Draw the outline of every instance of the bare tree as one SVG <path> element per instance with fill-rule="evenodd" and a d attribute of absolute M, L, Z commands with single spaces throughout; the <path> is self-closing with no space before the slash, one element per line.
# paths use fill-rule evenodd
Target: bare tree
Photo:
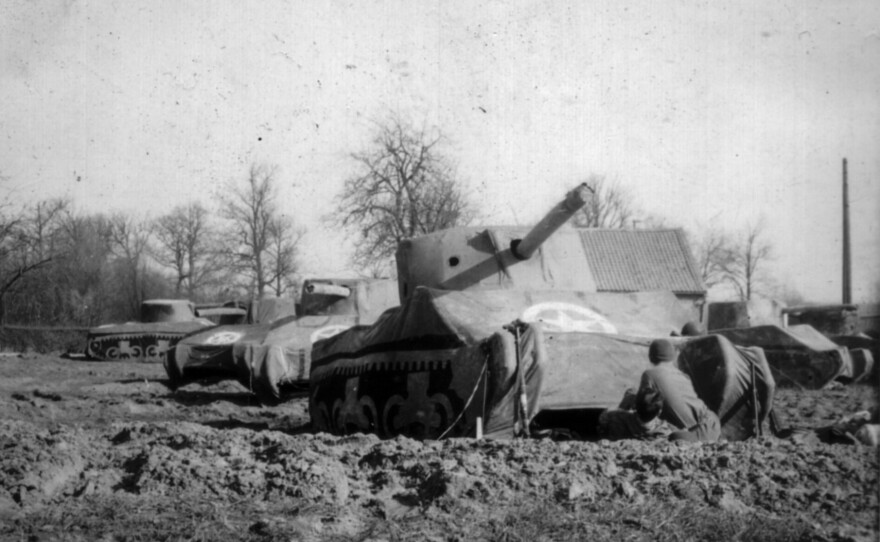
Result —
<path fill-rule="evenodd" d="M 417 128 L 393 114 L 386 122 L 377 124 L 377 131 L 367 150 L 350 155 L 359 167 L 359 172 L 346 180 L 343 189 L 336 199 L 335 213 L 329 219 L 358 239 L 352 263 L 361 268 L 388 267 L 398 244 L 405 239 L 453 226 L 466 224 L 475 216 L 472 207 L 463 192 L 452 162 L 441 154 L 439 147 L 445 136 L 437 129 Z"/>
<path fill-rule="evenodd" d="M 209 212 L 199 203 L 177 206 L 168 214 L 157 219 L 155 225 L 155 237 L 158 244 L 152 254 L 160 264 L 173 270 L 176 276 L 175 291 L 177 295 L 185 292 L 188 298 L 194 299 L 199 288 L 209 282 L 215 272 L 216 266 L 212 265 L 214 253 L 212 246 L 214 233 L 209 225 Z"/>
<path fill-rule="evenodd" d="M 144 279 L 145 275 L 145 257 L 152 233 L 152 225 L 150 221 L 137 219 L 128 214 L 116 213 L 110 217 L 110 232 L 111 248 L 118 264 L 124 276 L 123 285 L 124 295 L 131 314 L 136 314 L 142 302 L 146 299 L 147 295 Z"/>
<path fill-rule="evenodd" d="M 0 318 L 5 312 L 3 303 L 6 296 L 16 288 L 28 276 L 46 267 L 59 255 L 55 245 L 61 226 L 61 218 L 70 203 L 64 199 L 52 199 L 39 202 L 28 208 L 17 211 L 11 210 L 11 205 L 0 211 Z"/>
<path fill-rule="evenodd" d="M 586 182 L 594 191 L 594 196 L 573 218 L 575 227 L 621 229 L 631 227 L 640 220 L 644 220 L 637 211 L 632 194 L 617 181 L 608 181 L 605 177 L 597 175 L 591 175 Z"/>
<path fill-rule="evenodd" d="M 773 258 L 772 246 L 764 238 L 764 220 L 759 220 L 756 224 L 747 226 L 740 242 L 737 246 L 735 256 L 727 272 L 730 281 L 735 288 L 741 300 L 748 301 L 760 286 L 767 282 L 764 272 L 764 265 Z"/>
<path fill-rule="evenodd" d="M 71 320 L 82 325 L 92 325 L 106 321 L 107 317 L 123 316 L 129 312 L 122 307 L 115 307 L 116 301 L 108 292 L 108 278 L 106 272 L 108 258 L 111 254 L 111 223 L 104 215 L 80 216 L 67 211 L 62 219 L 60 242 L 63 244 L 63 259 L 59 262 L 61 279 L 67 291 L 67 302 L 70 306 Z"/>
<path fill-rule="evenodd" d="M 295 275 L 298 269 L 298 259 L 299 245 L 304 233 L 301 229 L 295 228 L 289 217 L 282 215 L 277 215 L 269 223 L 270 240 L 267 250 L 268 283 L 273 289 L 276 296 L 280 296 L 287 291 L 295 289 L 296 283 Z"/>
<path fill-rule="evenodd" d="M 727 233 L 716 227 L 710 227 L 703 230 L 703 234 L 696 238 L 694 251 L 703 281 L 708 288 L 721 284 L 729 280 L 729 273 L 734 269 L 737 258 L 737 250 Z"/>
<path fill-rule="evenodd" d="M 40 260 L 50 259 L 58 253 L 57 240 L 61 231 L 61 224 L 63 216 L 67 213 L 71 205 L 68 199 L 56 198 L 38 202 L 32 207 L 25 225 L 25 232 L 31 252 L 35 255 L 35 259 Z"/>
<path fill-rule="evenodd" d="M 291 272 L 293 259 L 285 260 L 285 250 L 273 250 L 273 246 L 286 247 L 295 241 L 292 226 L 281 227 L 275 182 L 277 166 L 253 164 L 250 168 L 247 180 L 244 187 L 228 184 L 228 193 L 220 196 L 220 215 L 227 220 L 231 231 L 230 237 L 235 243 L 225 248 L 228 258 L 249 281 L 258 296 L 262 297 L 270 283 L 280 281 Z"/>

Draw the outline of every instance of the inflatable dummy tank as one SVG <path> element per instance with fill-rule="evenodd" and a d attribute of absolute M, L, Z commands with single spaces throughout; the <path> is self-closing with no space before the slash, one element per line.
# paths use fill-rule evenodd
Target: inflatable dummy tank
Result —
<path fill-rule="evenodd" d="M 669 329 L 680 329 L 691 317 L 671 291 L 625 293 L 597 292 L 579 230 L 561 227 L 592 197 L 592 190 L 584 183 L 571 191 L 531 229 L 515 227 L 454 227 L 402 242 L 396 253 L 401 306 L 387 311 L 371 326 L 356 326 L 313 344 L 309 385 L 310 414 L 314 429 L 339 434 L 370 432 L 386 438 L 398 435 L 430 439 L 457 436 L 504 438 L 527 432 L 550 414 L 574 410 L 596 412 L 618 405 L 627 388 L 637 386 L 641 372 L 648 367 L 647 352 L 651 339 L 669 336 Z M 722 395 L 713 402 L 729 421 L 725 434 L 732 439 L 744 438 L 760 429 L 772 398 L 773 382 L 762 356 L 756 351 L 735 347 L 723 338 L 713 336 L 689 348 L 689 341 L 679 340 L 682 350 L 690 351 L 682 368 L 708 381 L 697 389 Z M 744 388 L 753 366 L 757 368 L 756 385 Z"/>
<path fill-rule="evenodd" d="M 329 337 L 354 325 L 373 323 L 385 309 L 399 304 L 396 282 L 385 279 L 339 279 L 319 278 L 304 281 L 297 315 L 292 314 L 292 306 L 285 311 L 264 311 L 252 310 L 250 324 L 218 326 L 193 333 L 181 340 L 169 354 L 165 367 L 170 381 L 177 386 L 201 379 L 235 379 L 247 387 L 266 403 L 273 403 L 282 399 L 282 387 L 301 386 L 308 383 L 312 342 Z M 268 308 L 267 301 L 262 300 L 263 308 Z"/>
<path fill-rule="evenodd" d="M 212 325 L 211 321 L 197 316 L 194 304 L 187 300 L 175 300 L 155 299 L 142 302 L 140 321 L 120 324 L 109 324 L 92 328 L 88 331 L 86 353 L 89 358 L 99 360 L 130 360 L 163 363 L 168 350 L 173 348 L 177 341 L 189 333 Z"/>
<path fill-rule="evenodd" d="M 235 377 L 233 354 L 234 344 L 252 337 L 263 337 L 273 323 L 284 319 L 291 320 L 296 318 L 296 305 L 293 299 L 273 297 L 268 296 L 263 298 L 251 300 L 248 305 L 244 321 L 239 323 L 215 325 L 194 331 L 183 337 L 168 351 L 164 365 L 171 385 L 175 387 L 194 381 L 206 378 L 225 379 Z"/>
<path fill-rule="evenodd" d="M 246 377 L 250 388 L 263 403 L 272 404 L 284 400 L 285 390 L 300 391 L 309 383 L 312 344 L 320 339 L 328 338 L 353 326 L 373 324 L 385 310 L 400 305 L 395 281 L 386 279 L 312 279 L 304 282 L 300 306 L 301 314 L 297 319 L 273 325 L 262 340 L 243 341 L 234 347 L 234 356 L 238 375 Z"/>
<path fill-rule="evenodd" d="M 725 336 L 734 344 L 745 346 L 756 346 L 763 349 L 777 383 L 781 386 L 793 386 L 803 389 L 821 389 L 834 380 L 844 383 L 850 383 L 862 381 L 871 373 L 874 363 L 872 354 L 868 349 L 855 347 L 851 348 L 836 343 L 821 333 L 811 325 L 800 324 L 786 327 L 767 325 L 714 330 L 713 333 Z"/>

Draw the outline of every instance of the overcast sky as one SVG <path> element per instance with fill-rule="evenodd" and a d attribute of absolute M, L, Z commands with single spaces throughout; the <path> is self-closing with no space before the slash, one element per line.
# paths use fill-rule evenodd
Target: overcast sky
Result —
<path fill-rule="evenodd" d="M 714 2 L 309 1 L 291 2 L 6 0 L 0 8 L 0 173 L 23 201 L 68 195 L 81 211 L 123 211 L 155 216 L 180 203 L 207 199 L 229 179 L 244 179 L 251 162 L 278 164 L 285 210 L 308 231 L 303 261 L 308 276 L 346 273 L 342 238 L 319 222 L 353 166 L 347 156 L 368 144 L 372 120 L 393 109 L 438 127 L 451 139 L 447 149 L 490 224 L 531 223 L 572 185 L 595 173 L 629 186 L 644 210 L 695 232 L 714 224 L 736 233 L 763 216 L 777 255 L 773 273 L 813 302 L 841 300 L 841 160 L 849 159 L 855 301 L 880 299 L 880 3 L 875 0 L 817 0 Z"/>

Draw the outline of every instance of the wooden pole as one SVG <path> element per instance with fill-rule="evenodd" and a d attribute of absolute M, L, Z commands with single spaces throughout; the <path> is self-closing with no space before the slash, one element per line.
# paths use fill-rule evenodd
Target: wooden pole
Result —
<path fill-rule="evenodd" d="M 843 190 L 843 264 L 842 269 L 843 273 L 842 282 L 842 304 L 848 304 L 852 303 L 851 272 L 850 232 L 849 219 L 848 185 L 847 166 L 847 159 L 844 158 L 842 164 Z"/>

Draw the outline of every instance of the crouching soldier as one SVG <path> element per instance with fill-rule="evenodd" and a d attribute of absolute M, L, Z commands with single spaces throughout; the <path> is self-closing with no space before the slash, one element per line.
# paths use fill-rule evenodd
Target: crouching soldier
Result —
<path fill-rule="evenodd" d="M 642 375 L 638 393 L 656 392 L 662 400 L 662 410 L 659 417 L 677 429 L 669 436 L 670 440 L 714 442 L 719 439 L 721 432 L 719 417 L 708 408 L 704 402 L 698 397 L 690 378 L 676 366 L 677 353 L 675 348 L 668 340 L 659 339 L 652 342 L 649 348 L 649 359 L 653 366 L 645 371 Z"/>
<path fill-rule="evenodd" d="M 675 429 L 659 418 L 663 408 L 662 397 L 654 390 L 646 389 L 637 393 L 631 389 L 627 391 L 618 409 L 605 410 L 599 417 L 599 436 L 610 440 L 629 439 L 649 440 L 656 439 L 666 439 Z"/>

